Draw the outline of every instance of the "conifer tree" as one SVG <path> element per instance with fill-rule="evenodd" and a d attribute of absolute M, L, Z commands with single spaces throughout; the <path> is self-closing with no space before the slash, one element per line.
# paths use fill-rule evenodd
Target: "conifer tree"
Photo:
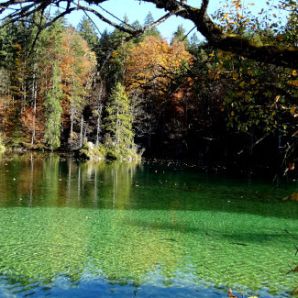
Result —
<path fill-rule="evenodd" d="M 82 37 L 86 40 L 90 48 L 94 51 L 98 48 L 99 44 L 99 39 L 96 33 L 96 29 L 93 23 L 86 17 L 84 17 L 81 21 L 78 26 L 78 31 Z"/>
<path fill-rule="evenodd" d="M 191 51 L 189 52 L 195 55 L 196 53 L 196 51 L 199 47 L 199 40 L 196 34 L 197 33 L 193 33 L 191 37 L 190 38 L 189 46 L 188 50 Z"/>
<path fill-rule="evenodd" d="M 183 42 L 186 48 L 190 47 L 189 46 L 189 42 L 187 38 L 186 37 L 186 32 L 184 27 L 182 26 L 184 25 L 180 25 L 176 28 L 178 29 L 173 33 L 173 37 L 171 43 L 172 44 L 174 44 L 176 42 Z"/>
<path fill-rule="evenodd" d="M 132 123 L 133 119 L 132 114 L 130 110 L 130 102 L 128 97 L 122 84 L 118 82 L 113 89 L 110 97 L 109 97 L 106 109 L 106 116 L 104 120 L 104 126 L 106 133 L 105 139 L 105 143 L 106 147 L 114 152 L 116 156 L 125 156 L 130 150 L 134 148 L 134 133 L 132 127 Z"/>
<path fill-rule="evenodd" d="M 57 149 L 60 145 L 61 123 L 62 108 L 60 102 L 63 96 L 61 88 L 61 80 L 59 68 L 56 62 L 53 67 L 52 86 L 48 92 L 45 99 L 46 120 L 45 135 L 45 140 L 51 149 L 52 150 Z"/>
<path fill-rule="evenodd" d="M 147 30 L 146 31 L 144 35 L 144 37 L 147 36 L 152 36 L 161 37 L 161 36 L 160 32 L 155 28 L 157 27 L 153 27 Z M 144 20 L 144 25 L 145 27 L 153 23 L 154 21 L 154 20 L 153 16 L 151 12 L 149 12 L 146 16 Z"/>

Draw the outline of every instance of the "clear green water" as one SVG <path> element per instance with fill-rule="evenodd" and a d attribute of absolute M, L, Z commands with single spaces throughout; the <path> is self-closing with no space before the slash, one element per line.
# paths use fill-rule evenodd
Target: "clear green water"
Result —
<path fill-rule="evenodd" d="M 22 297 L 28 295 L 32 297 L 226 297 L 229 286 L 238 294 L 243 293 L 245 297 L 256 294 L 260 297 L 287 297 L 292 290 L 298 286 L 298 273 L 287 273 L 298 264 L 295 247 L 298 243 L 298 203 L 281 201 L 283 197 L 297 190 L 296 184 L 275 188 L 269 183 L 234 180 L 200 175 L 194 171 L 155 167 L 150 165 L 137 167 L 116 164 L 112 165 L 76 164 L 73 160 L 52 155 L 30 155 L 21 157 L 11 157 L 0 160 L 0 297 Z"/>

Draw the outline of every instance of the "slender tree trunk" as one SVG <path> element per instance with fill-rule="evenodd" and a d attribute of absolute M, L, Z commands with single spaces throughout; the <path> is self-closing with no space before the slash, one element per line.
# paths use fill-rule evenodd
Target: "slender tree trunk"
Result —
<path fill-rule="evenodd" d="M 119 142 L 119 128 L 120 124 L 119 117 L 119 107 L 117 107 L 117 111 L 116 118 L 117 119 L 116 122 L 116 131 L 115 135 L 116 139 L 116 145 L 118 148 Z"/>
<path fill-rule="evenodd" d="M 87 140 L 87 133 L 88 127 L 88 123 L 86 123 L 83 132 L 84 130 L 83 137 L 83 142 L 84 144 L 85 140 Z"/>
<path fill-rule="evenodd" d="M 80 147 L 84 146 L 83 145 L 83 139 L 84 125 L 84 119 L 82 114 L 81 118 L 80 133 Z"/>
<path fill-rule="evenodd" d="M 24 110 L 26 105 L 26 98 L 27 100 L 26 94 L 27 92 L 26 87 L 26 83 L 22 82 L 21 91 L 22 89 L 22 101 L 21 110 L 21 114 Z"/>
<path fill-rule="evenodd" d="M 34 67 L 33 80 L 32 87 L 33 105 L 33 117 L 32 122 L 33 120 L 32 127 L 32 132 L 31 145 L 33 145 L 35 141 L 36 135 L 36 119 L 37 101 L 37 92 L 36 79 L 35 68 L 35 64 Z"/>
<path fill-rule="evenodd" d="M 69 143 L 72 143 L 73 136 L 73 132 L 74 116 L 74 109 L 75 108 L 71 107 L 70 112 L 70 130 L 69 139 Z"/>
<path fill-rule="evenodd" d="M 97 119 L 96 139 L 96 145 L 98 145 L 100 140 L 101 127 L 101 123 L 102 109 L 103 107 L 101 102 L 103 89 L 103 84 L 101 80 L 100 82 L 99 90 L 98 94 L 97 111 L 98 112 Z"/>
<path fill-rule="evenodd" d="M 100 140 L 101 126 L 101 118 L 102 110 L 102 106 L 101 104 L 98 108 L 98 114 L 97 123 L 96 138 L 96 145 L 98 145 Z"/>
<path fill-rule="evenodd" d="M 26 105 L 27 97 L 26 81 L 26 77 L 25 70 L 24 67 L 21 72 L 22 73 L 21 76 L 21 87 L 20 85 L 21 91 L 20 89 L 21 93 L 21 100 L 22 98 L 21 105 L 21 114 L 24 110 Z M 25 61 L 25 65 L 27 64 Z"/>

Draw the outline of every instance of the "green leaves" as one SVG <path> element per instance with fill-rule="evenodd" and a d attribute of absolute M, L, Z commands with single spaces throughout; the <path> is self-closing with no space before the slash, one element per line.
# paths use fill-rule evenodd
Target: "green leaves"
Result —
<path fill-rule="evenodd" d="M 118 82 L 113 89 L 108 101 L 106 109 L 106 116 L 104 119 L 104 128 L 106 132 L 105 139 L 105 146 L 108 150 L 108 155 L 109 153 L 117 159 L 125 159 L 128 155 L 135 154 L 134 133 L 132 127 L 133 117 L 130 108 L 130 101 L 128 97 L 122 84 Z"/>
<path fill-rule="evenodd" d="M 60 146 L 61 124 L 61 117 L 62 113 L 61 100 L 63 95 L 61 87 L 61 78 L 59 68 L 56 62 L 53 67 L 52 86 L 47 95 L 45 99 L 46 119 L 45 138 L 46 142 L 52 150 L 56 149 Z"/>

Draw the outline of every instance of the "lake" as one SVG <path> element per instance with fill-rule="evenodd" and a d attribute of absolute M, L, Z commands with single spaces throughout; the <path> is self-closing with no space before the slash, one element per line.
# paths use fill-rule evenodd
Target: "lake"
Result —
<path fill-rule="evenodd" d="M 298 258 L 295 254 L 298 243 L 298 202 L 283 201 L 284 197 L 297 190 L 297 184 L 293 183 L 276 187 L 269 181 L 226 178 L 218 175 L 199 174 L 196 169 L 186 169 L 149 164 L 141 165 L 78 163 L 70 157 L 47 154 L 27 154 L 20 156 L 14 155 L 0 159 L 0 297 L 221 297 L 226 297 L 229 287 L 239 297 L 257 296 L 262 297 L 291 297 L 290 292 L 298 286 L 298 273 L 290 271 L 298 265 Z"/>

